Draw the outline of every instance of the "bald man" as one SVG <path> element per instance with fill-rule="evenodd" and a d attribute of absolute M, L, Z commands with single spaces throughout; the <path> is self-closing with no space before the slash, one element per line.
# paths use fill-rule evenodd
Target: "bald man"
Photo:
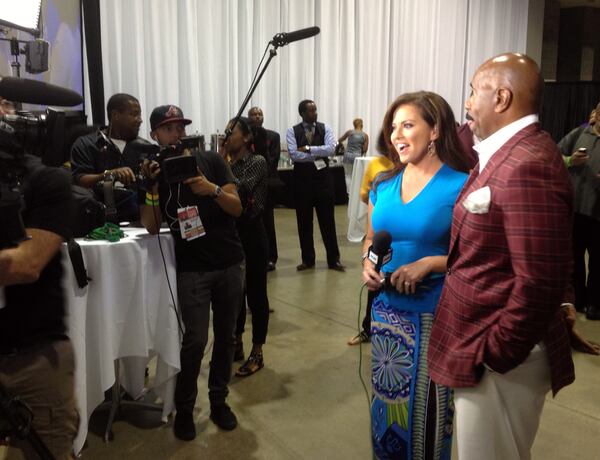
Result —
<path fill-rule="evenodd" d="M 537 65 L 527 56 L 512 53 L 498 56 L 485 62 L 476 72 L 471 82 L 472 92 L 465 105 L 474 134 L 482 141 L 475 146 L 479 159 L 457 200 L 454 211 L 446 280 L 432 329 L 428 354 L 429 373 L 435 382 L 455 389 L 456 424 L 459 458 L 463 460 L 478 459 L 527 459 L 537 431 L 546 393 L 552 390 L 553 394 L 575 379 L 566 323 L 562 319 L 561 303 L 568 286 L 572 264 L 571 243 L 572 196 L 568 174 L 555 144 L 547 133 L 540 130 L 538 116 L 543 83 Z"/>

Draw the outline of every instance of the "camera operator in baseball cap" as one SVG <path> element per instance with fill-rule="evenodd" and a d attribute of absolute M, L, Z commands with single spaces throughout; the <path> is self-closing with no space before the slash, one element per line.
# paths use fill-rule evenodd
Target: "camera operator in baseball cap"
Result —
<path fill-rule="evenodd" d="M 237 418 L 226 403 L 231 372 L 234 347 L 234 331 L 242 295 L 244 272 L 244 254 L 235 226 L 235 218 L 241 214 L 242 208 L 231 171 L 221 156 L 214 152 L 185 151 L 184 155 L 193 155 L 197 165 L 188 178 L 181 182 L 171 183 L 160 170 L 167 160 L 157 161 L 147 159 L 142 163 L 141 171 L 146 180 L 147 191 L 140 198 L 141 222 L 151 234 L 158 234 L 162 220 L 166 221 L 174 238 L 179 304 L 185 329 L 181 352 L 181 371 L 178 375 L 175 394 L 177 412 L 174 423 L 174 433 L 177 438 L 190 441 L 196 437 L 196 429 L 193 417 L 193 411 L 197 395 L 197 382 L 204 350 L 208 340 L 210 309 L 212 304 L 214 341 L 208 384 L 211 409 L 210 419 L 223 430 L 233 430 L 237 425 Z M 163 147 L 177 145 L 185 134 L 185 126 L 192 122 L 184 117 L 180 108 L 174 105 L 156 107 L 150 116 L 151 137 Z"/>

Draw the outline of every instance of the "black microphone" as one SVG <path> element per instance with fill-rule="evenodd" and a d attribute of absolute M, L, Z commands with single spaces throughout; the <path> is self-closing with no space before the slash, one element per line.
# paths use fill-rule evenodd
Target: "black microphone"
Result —
<path fill-rule="evenodd" d="M 368 259 L 375 264 L 374 269 L 378 273 L 384 264 L 390 261 L 392 257 L 392 251 L 391 246 L 392 238 L 390 233 L 384 230 L 380 230 L 374 235 L 372 243 L 368 251 Z"/>
<path fill-rule="evenodd" d="M 286 33 L 282 33 L 276 34 L 273 38 L 272 43 L 276 46 L 280 47 L 286 45 L 295 41 L 301 40 L 312 37 L 320 33 L 320 28 L 315 26 L 291 32 Z"/>
<path fill-rule="evenodd" d="M 35 80 L 12 77 L 0 77 L 0 96 L 10 101 L 35 104 L 61 106 L 73 106 L 83 103 L 83 97 L 74 91 L 55 85 Z"/>

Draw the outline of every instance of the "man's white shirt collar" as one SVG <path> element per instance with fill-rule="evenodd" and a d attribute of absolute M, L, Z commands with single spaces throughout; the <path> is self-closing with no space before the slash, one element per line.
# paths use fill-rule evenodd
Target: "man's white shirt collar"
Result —
<path fill-rule="evenodd" d="M 517 120 L 502 128 L 484 140 L 476 144 L 473 148 L 477 151 L 479 159 L 479 173 L 483 170 L 490 159 L 504 144 L 518 132 L 531 124 L 539 122 L 539 116 L 536 114 L 530 114 Z"/>
<path fill-rule="evenodd" d="M 113 143 L 119 150 L 121 154 L 122 154 L 124 150 L 127 143 L 125 140 L 120 139 L 116 139 L 111 137 L 112 138 L 110 138 Z"/>

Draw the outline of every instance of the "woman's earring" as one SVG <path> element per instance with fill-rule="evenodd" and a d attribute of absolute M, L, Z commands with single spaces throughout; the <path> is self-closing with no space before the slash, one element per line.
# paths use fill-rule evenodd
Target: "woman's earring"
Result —
<path fill-rule="evenodd" d="M 427 149 L 428 153 L 429 156 L 433 156 L 436 154 L 434 141 L 432 139 L 429 144 Z"/>

